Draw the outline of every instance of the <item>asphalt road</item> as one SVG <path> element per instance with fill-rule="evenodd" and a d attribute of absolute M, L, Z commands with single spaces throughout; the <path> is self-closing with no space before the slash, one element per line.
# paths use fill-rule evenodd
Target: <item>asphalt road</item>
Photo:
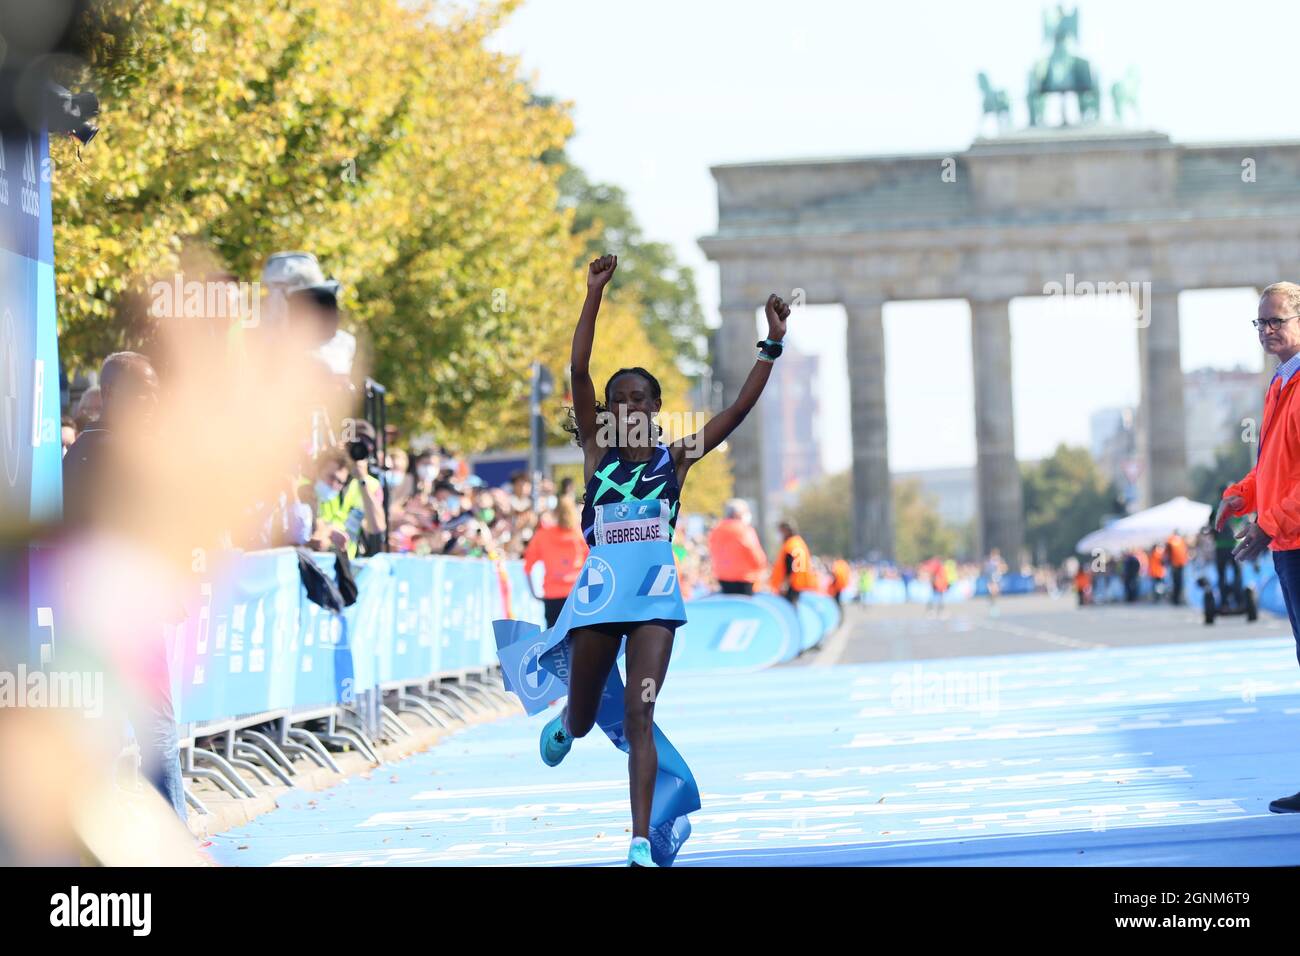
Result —
<path fill-rule="evenodd" d="M 855 663 L 1028 653 L 1289 636 L 1288 622 L 1264 611 L 1255 623 L 1247 623 L 1243 615 L 1221 618 L 1212 626 L 1205 626 L 1198 608 L 1145 604 L 1077 607 L 1074 595 L 1029 595 L 1002 598 L 995 614 L 985 598 L 950 605 L 940 616 L 919 605 L 848 607 L 844 626 L 815 653 L 802 656 L 794 666 L 821 666 Z"/>

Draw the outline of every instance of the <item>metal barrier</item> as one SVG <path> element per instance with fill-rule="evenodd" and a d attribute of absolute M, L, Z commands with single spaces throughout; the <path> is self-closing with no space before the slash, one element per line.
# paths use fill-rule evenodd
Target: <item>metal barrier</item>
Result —
<path fill-rule="evenodd" d="M 354 562 L 358 601 L 340 614 L 308 600 L 292 549 L 227 555 L 198 593 L 185 621 L 170 633 L 173 698 L 181 728 L 183 777 L 207 780 L 239 800 L 255 795 L 246 776 L 261 785 L 292 784 L 304 760 L 337 771 L 336 753 L 355 750 L 374 764 L 382 763 L 378 743 L 410 735 L 403 713 L 442 729 L 513 704 L 499 676 L 491 620 L 511 617 L 544 626 L 543 604 L 531 596 L 520 561 L 383 554 Z M 769 666 L 813 648 L 839 623 L 839 610 L 826 595 L 806 593 L 796 609 L 780 598 L 712 597 L 689 603 L 690 621 L 681 628 L 675 668 L 745 668 Z M 333 575 L 333 556 L 316 555 L 317 564 Z M 187 800 L 203 813 L 207 809 L 187 790 Z"/>
<path fill-rule="evenodd" d="M 354 750 L 373 763 L 382 763 L 377 743 L 411 735 L 400 714 L 414 714 L 430 726 L 442 728 L 492 712 L 510 701 L 497 674 L 490 621 L 506 615 L 543 624 L 543 606 L 528 592 L 521 561 L 497 562 L 482 559 L 380 555 L 353 563 L 359 592 L 355 605 L 338 614 L 308 600 L 293 550 L 227 554 L 198 592 L 185 621 L 169 633 L 173 699 L 180 727 L 183 778 L 208 780 L 239 800 L 254 796 L 248 777 L 261 785 L 292 784 L 302 759 L 338 771 L 334 753 Z M 333 575 L 332 555 L 316 555 L 317 564 Z M 187 801 L 202 813 L 208 810 L 187 788 Z"/>

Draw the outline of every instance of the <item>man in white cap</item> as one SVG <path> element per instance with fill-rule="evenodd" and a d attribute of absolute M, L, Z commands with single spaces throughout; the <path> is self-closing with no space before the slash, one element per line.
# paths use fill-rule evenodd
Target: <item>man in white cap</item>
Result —
<path fill-rule="evenodd" d="M 338 293 L 341 284 L 335 279 L 326 279 L 316 257 L 306 251 L 277 252 L 269 257 L 263 271 L 262 282 L 268 291 L 267 311 L 273 322 L 280 321 L 293 325 L 302 322 L 311 322 L 310 340 L 317 344 L 313 352 L 334 374 L 350 380 L 357 347 L 355 336 L 339 327 Z"/>

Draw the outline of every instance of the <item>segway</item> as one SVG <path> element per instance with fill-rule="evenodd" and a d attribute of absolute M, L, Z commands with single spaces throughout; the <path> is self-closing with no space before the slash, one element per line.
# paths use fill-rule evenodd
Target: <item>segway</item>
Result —
<path fill-rule="evenodd" d="M 1207 577 L 1202 576 L 1197 579 L 1197 584 L 1201 587 L 1204 622 L 1207 626 L 1214 624 L 1216 617 L 1241 614 L 1245 615 L 1247 622 L 1255 622 L 1258 617 L 1258 608 L 1254 586 L 1242 586 L 1240 600 L 1235 600 L 1233 594 L 1229 591 L 1227 603 L 1218 601 Z"/>

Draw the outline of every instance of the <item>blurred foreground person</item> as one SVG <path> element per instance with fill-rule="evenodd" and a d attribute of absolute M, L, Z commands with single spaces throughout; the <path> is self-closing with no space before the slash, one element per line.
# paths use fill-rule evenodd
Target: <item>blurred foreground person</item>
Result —
<path fill-rule="evenodd" d="M 54 642 L 41 655 L 42 668 L 92 684 L 94 706 L 84 715 L 75 712 L 42 748 L 52 756 L 33 764 L 30 747 L 16 766 L 0 740 L 0 803 L 18 794 L 0 813 L 22 822 L 49 815 L 46 832 L 69 831 L 99 859 L 156 865 L 198 861 L 193 839 L 184 823 L 186 798 L 181 782 L 177 720 L 184 722 L 196 671 L 183 672 L 171 662 L 202 656 L 210 598 L 226 584 L 238 559 L 227 542 L 248 542 L 276 529 L 301 537 L 296 487 L 289 483 L 318 433 L 316 421 L 340 420 L 347 413 L 334 382 L 326 381 L 305 330 L 281 329 L 273 333 L 238 316 L 247 333 L 236 353 L 214 352 L 212 302 L 225 303 L 229 284 L 200 251 L 183 255 L 177 282 L 192 274 L 207 292 L 198 315 L 181 299 L 132 299 L 141 312 L 124 323 L 148 343 L 148 353 L 126 352 L 108 356 L 100 376 L 102 413 L 64 456 L 65 533 L 54 552 L 50 580 L 61 588 L 53 613 Z M 132 747 L 124 747 L 128 727 L 134 732 L 142 774 L 131 765 Z M 92 789 L 111 798 L 88 806 L 81 796 Z M 58 804 L 50 793 L 67 793 Z M 137 786 L 142 775 L 153 785 Z"/>
<path fill-rule="evenodd" d="M 159 381 L 147 357 L 130 351 L 109 355 L 100 371 L 100 385 L 103 405 L 102 416 L 79 436 L 63 459 L 64 517 L 66 527 L 73 531 L 108 531 L 132 538 L 127 502 L 141 490 L 132 486 L 116 457 L 129 452 L 113 440 L 126 429 L 149 429 L 158 401 Z M 131 723 L 138 742 L 143 771 L 183 821 L 187 814 L 180 769 L 178 731 L 172 699 L 164 636 L 165 624 L 176 623 L 175 608 L 154 607 L 141 637 L 145 686 L 143 698 L 131 702 Z"/>

